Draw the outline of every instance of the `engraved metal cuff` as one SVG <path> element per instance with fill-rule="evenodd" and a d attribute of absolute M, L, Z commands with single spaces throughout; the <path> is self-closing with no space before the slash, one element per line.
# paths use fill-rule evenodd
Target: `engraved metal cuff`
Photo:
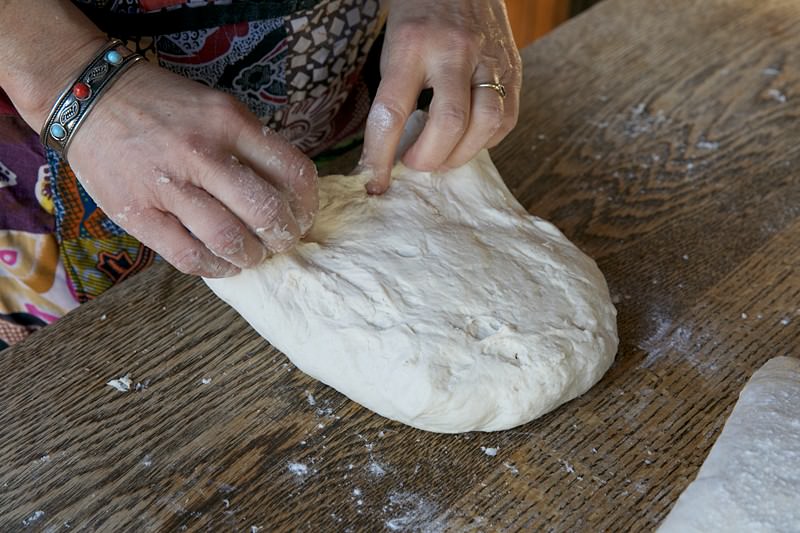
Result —
<path fill-rule="evenodd" d="M 104 89 L 110 87 L 123 72 L 139 61 L 145 59 L 140 55 L 132 52 L 123 46 L 122 41 L 113 38 L 94 58 L 71 85 L 61 94 L 49 114 L 40 133 L 41 143 L 65 156 L 75 133 L 92 108 Z"/>

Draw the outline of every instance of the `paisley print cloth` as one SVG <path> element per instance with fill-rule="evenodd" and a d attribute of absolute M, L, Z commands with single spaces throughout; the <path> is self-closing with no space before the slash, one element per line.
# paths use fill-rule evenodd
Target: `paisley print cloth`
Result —
<path fill-rule="evenodd" d="M 121 38 L 149 60 L 180 75 L 234 95 L 264 122 L 314 158 L 357 142 L 369 108 L 369 90 L 363 76 L 365 62 L 386 15 L 378 0 L 73 0 L 108 35 Z M 80 185 L 68 164 L 57 153 L 42 148 L 35 133 L 22 122 L 4 94 L 0 91 L 0 348 L 10 345 L 152 264 L 159 257 L 110 220 Z"/>

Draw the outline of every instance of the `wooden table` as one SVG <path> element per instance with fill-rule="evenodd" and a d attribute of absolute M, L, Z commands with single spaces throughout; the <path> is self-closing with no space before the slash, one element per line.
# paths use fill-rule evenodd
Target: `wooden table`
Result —
<path fill-rule="evenodd" d="M 502 173 L 529 211 L 552 220 L 599 263 L 619 307 L 620 352 L 610 372 L 588 394 L 521 428 L 494 434 L 435 435 L 383 420 L 298 371 L 196 280 L 159 266 L 78 310 L 0 357 L 0 530 L 65 527 L 136 531 L 162 529 L 350 531 L 647 530 L 657 525 L 699 468 L 747 378 L 769 357 L 800 354 L 800 170 L 800 2 L 771 0 L 607 0 L 525 50 L 525 91 L 519 127 L 492 155 Z M 135 391 L 120 393 L 104 383 L 129 373 Z"/>

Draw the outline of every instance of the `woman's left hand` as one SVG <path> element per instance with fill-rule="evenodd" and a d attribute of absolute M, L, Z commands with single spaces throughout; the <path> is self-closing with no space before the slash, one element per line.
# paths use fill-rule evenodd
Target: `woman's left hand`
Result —
<path fill-rule="evenodd" d="M 396 150 L 407 118 L 415 110 L 420 91 L 425 88 L 434 89 L 428 121 L 418 139 L 403 156 L 403 163 L 416 170 L 433 171 L 464 165 L 482 149 L 498 144 L 517 123 L 521 77 L 521 60 L 513 39 L 503 0 L 402 0 L 391 3 L 381 61 L 381 81 L 367 121 L 361 167 L 374 175 L 367 187 L 370 193 L 381 194 L 388 188 Z M 505 87 L 506 97 L 492 87 L 474 87 L 481 83 L 500 83 Z"/>

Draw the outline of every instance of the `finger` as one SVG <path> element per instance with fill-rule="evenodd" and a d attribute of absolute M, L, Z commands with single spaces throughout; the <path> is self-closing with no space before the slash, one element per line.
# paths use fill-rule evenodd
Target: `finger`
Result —
<path fill-rule="evenodd" d="M 487 142 L 486 147 L 491 148 L 498 144 L 513 130 L 517 123 L 519 111 L 519 89 L 506 87 L 507 95 L 504 101 L 504 105 L 503 118 L 497 130 Z"/>
<path fill-rule="evenodd" d="M 142 211 L 139 216 L 126 225 L 126 230 L 144 244 L 155 251 L 176 268 L 183 273 L 211 278 L 227 277 L 239 273 L 240 269 L 221 258 L 216 256 L 201 242 L 192 236 L 189 232 L 174 216 L 153 208 L 149 208 Z"/>
<path fill-rule="evenodd" d="M 443 164 L 447 168 L 455 168 L 463 165 L 470 161 L 477 153 L 487 145 L 489 141 L 499 129 L 504 119 L 504 105 L 503 98 L 492 88 L 477 87 L 472 90 L 472 100 L 469 125 L 466 132 Z"/>
<path fill-rule="evenodd" d="M 261 177 L 266 180 L 283 194 L 299 227 L 301 234 L 306 234 L 312 225 L 319 206 L 317 171 L 315 165 L 305 154 L 282 137 L 253 118 L 246 120 L 235 141 L 234 151 L 243 164 L 251 168 Z"/>
<path fill-rule="evenodd" d="M 215 255 L 224 259 L 240 268 L 250 268 L 259 264 L 268 256 L 268 251 L 260 240 L 253 235 L 235 215 L 207 192 L 189 183 L 171 186 L 172 182 L 161 186 L 173 188 L 171 192 L 162 196 L 162 204 L 166 210 L 172 214 L 198 239 Z"/>
<path fill-rule="evenodd" d="M 470 82 L 473 70 L 469 63 L 459 63 L 451 65 L 443 64 L 435 68 L 436 76 L 432 80 L 434 93 L 430 108 L 429 118 L 420 136 L 403 157 L 403 163 L 418 170 L 433 171 L 441 166 L 464 135 L 470 120 Z"/>
<path fill-rule="evenodd" d="M 487 144 L 487 148 L 492 148 L 501 142 L 516 125 L 519 116 L 520 96 L 522 77 L 521 64 L 517 50 L 514 49 L 509 52 L 514 56 L 509 58 L 509 64 L 511 65 L 501 77 L 507 94 L 503 101 L 504 108 L 503 119 L 497 131 L 492 135 Z"/>
<path fill-rule="evenodd" d="M 385 74 L 379 86 L 367 120 L 364 138 L 364 145 L 359 166 L 372 174 L 372 178 L 367 185 L 367 189 L 370 194 L 383 194 L 388 188 L 396 153 L 406 120 L 416 107 L 416 102 L 424 83 L 424 75 L 422 65 L 418 62 L 407 61 L 403 63 L 389 60 L 385 69 Z"/>
<path fill-rule="evenodd" d="M 290 250 L 299 239 L 301 233 L 297 222 L 286 200 L 281 192 L 246 165 L 242 164 L 235 156 L 210 156 L 199 154 L 201 159 L 196 168 L 197 176 L 201 188 L 216 198 L 243 222 L 267 247 L 271 253 L 280 253 Z"/>

